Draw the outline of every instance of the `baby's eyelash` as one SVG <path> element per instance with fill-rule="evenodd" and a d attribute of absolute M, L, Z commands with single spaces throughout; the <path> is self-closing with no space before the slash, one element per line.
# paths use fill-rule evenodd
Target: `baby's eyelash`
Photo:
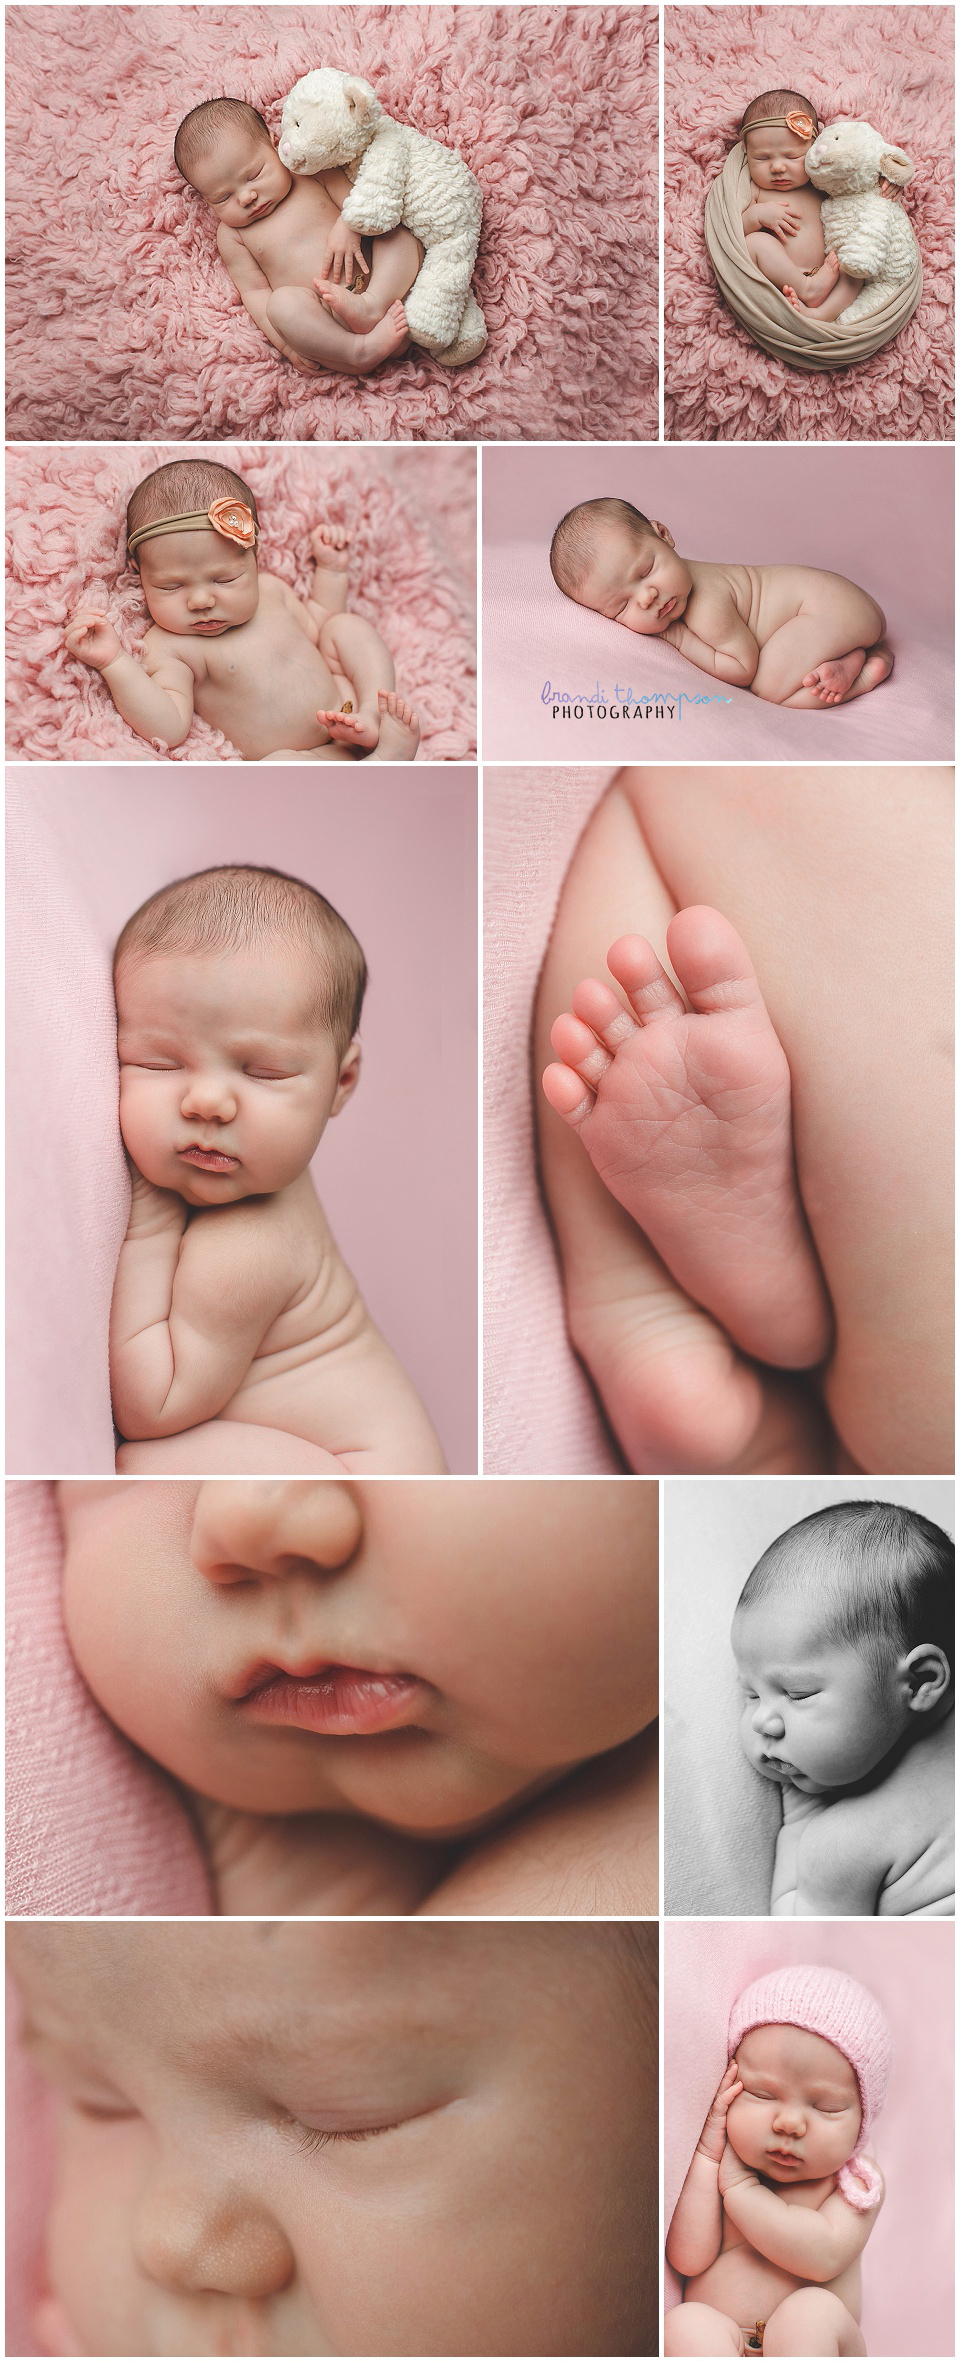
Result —
<path fill-rule="evenodd" d="M 310 2127 L 295 2119 L 290 2119 L 290 2128 L 300 2148 L 308 2152 L 315 2152 L 335 2143 L 351 2142 L 356 2143 L 372 2139 L 397 2127 L 393 2125 L 376 2126 L 359 2130 L 344 2130 L 336 2131 Z"/>

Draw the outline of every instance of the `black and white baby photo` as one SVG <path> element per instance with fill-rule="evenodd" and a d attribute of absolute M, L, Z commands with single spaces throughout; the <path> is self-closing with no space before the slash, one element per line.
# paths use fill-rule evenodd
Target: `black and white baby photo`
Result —
<path fill-rule="evenodd" d="M 664 1488 L 665 1908 L 673 1916 L 942 1918 L 954 1915 L 954 1487 L 948 1480 L 859 1478 L 668 1481 Z"/>

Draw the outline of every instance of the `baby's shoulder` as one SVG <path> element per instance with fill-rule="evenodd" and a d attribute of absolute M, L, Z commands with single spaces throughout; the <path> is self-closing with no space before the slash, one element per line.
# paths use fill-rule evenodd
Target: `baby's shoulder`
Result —
<path fill-rule="evenodd" d="M 178 662 L 186 667 L 192 674 L 196 683 L 206 678 L 206 650 L 200 641 L 191 640 L 189 636 L 168 632 L 152 621 L 141 644 L 141 657 L 148 671 L 154 671 L 163 664 Z"/>

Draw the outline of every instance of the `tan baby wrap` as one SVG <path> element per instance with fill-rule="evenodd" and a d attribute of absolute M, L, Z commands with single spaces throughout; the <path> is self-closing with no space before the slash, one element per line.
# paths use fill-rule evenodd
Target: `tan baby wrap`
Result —
<path fill-rule="evenodd" d="M 922 272 L 919 260 L 911 277 L 876 312 L 847 326 L 843 321 L 820 322 L 811 313 L 794 311 L 780 292 L 758 269 L 747 249 L 741 215 L 750 198 L 750 174 L 742 144 L 738 140 L 708 192 L 705 211 L 705 237 L 710 260 L 722 294 L 737 318 L 761 347 L 790 366 L 807 371 L 848 367 L 869 358 L 904 327 L 918 305 L 922 290 Z"/>

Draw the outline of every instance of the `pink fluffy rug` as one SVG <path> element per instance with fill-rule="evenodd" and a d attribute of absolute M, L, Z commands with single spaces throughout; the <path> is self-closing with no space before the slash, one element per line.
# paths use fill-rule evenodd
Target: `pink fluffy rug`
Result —
<path fill-rule="evenodd" d="M 251 437 L 288 440 L 595 439 L 657 435 L 657 12 L 655 7 L 231 5 L 209 0 L 201 7 L 29 6 L 8 11 L 8 435 L 21 440 Z M 322 62 L 365 75 L 390 113 L 461 151 L 483 188 L 484 222 L 475 284 L 490 337 L 480 361 L 457 372 L 414 354 L 361 381 L 328 376 L 315 387 L 276 357 L 247 315 L 215 252 L 213 218 L 175 173 L 171 150 L 177 123 L 192 106 L 221 92 L 249 99 L 277 130 L 283 96 L 303 73 Z"/>
<path fill-rule="evenodd" d="M 665 432 L 675 440 L 938 440 L 952 437 L 953 7 L 873 7 L 670 7 L 665 44 Z M 720 171 L 750 97 L 780 85 L 809 96 L 824 122 L 843 115 L 868 119 L 911 156 L 917 171 L 902 198 L 920 244 L 925 289 L 919 309 L 899 337 L 854 369 L 806 375 L 792 370 L 757 347 L 722 301 L 702 238 L 707 187 Z"/>
<path fill-rule="evenodd" d="M 305 594 L 310 576 L 309 529 L 325 519 L 351 531 L 351 608 L 376 624 L 394 658 L 399 689 L 419 711 L 422 733 L 419 760 L 461 760 L 475 753 L 475 458 L 468 450 L 297 450 L 225 444 L 215 454 L 249 481 L 260 511 L 262 564 Z M 98 674 L 66 654 L 63 625 L 80 602 L 107 606 L 126 646 L 135 653 L 148 624 L 136 570 L 124 561 L 125 504 L 135 484 L 165 459 L 193 456 L 190 445 L 89 450 L 80 447 L 8 452 L 6 506 L 9 556 L 7 646 L 8 750 L 26 760 L 234 760 L 235 751 L 224 737 L 199 721 L 170 757 L 137 736 L 120 718 Z"/>

